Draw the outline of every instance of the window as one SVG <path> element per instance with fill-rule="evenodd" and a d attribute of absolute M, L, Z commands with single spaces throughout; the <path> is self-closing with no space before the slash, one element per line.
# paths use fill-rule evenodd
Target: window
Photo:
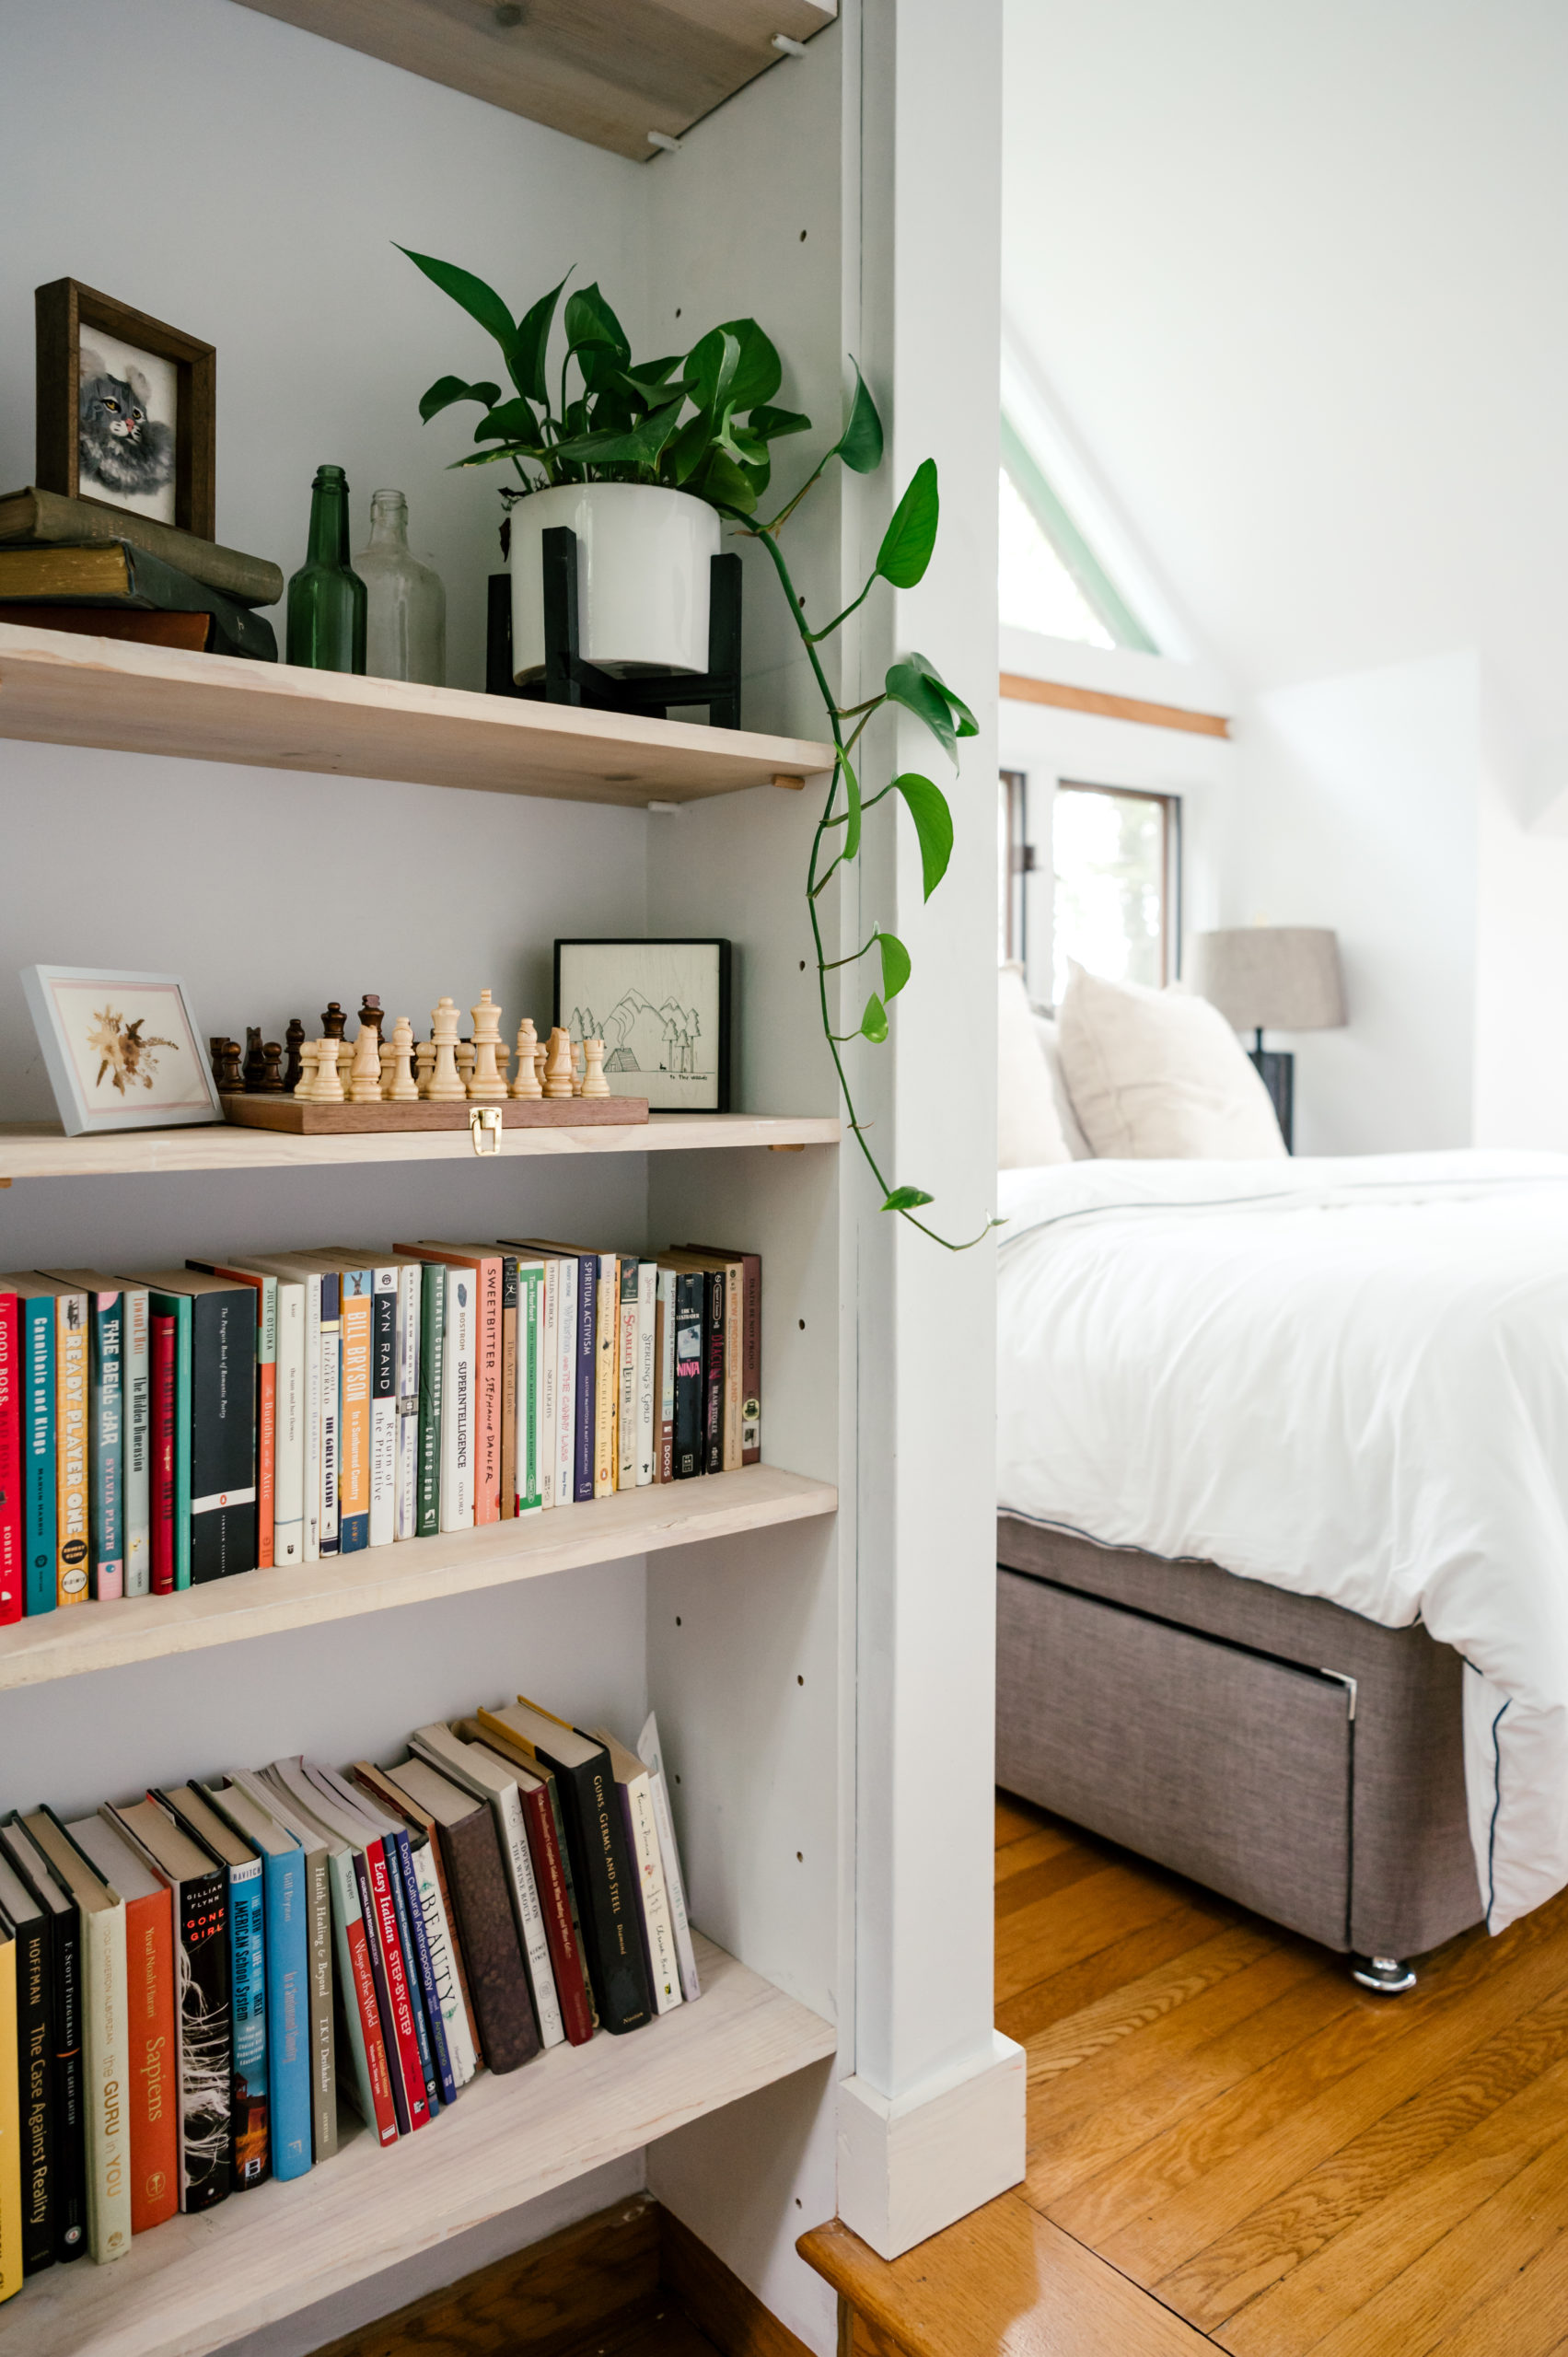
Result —
<path fill-rule="evenodd" d="M 1122 647 L 1148 653 L 1157 652 L 1154 640 L 1117 588 L 1006 415 L 1001 421 L 1001 465 L 999 483 L 999 616 L 1002 623 L 1106 648 Z"/>
<path fill-rule="evenodd" d="M 1023 960 L 1026 955 L 1025 877 L 1032 865 L 1032 851 L 1026 842 L 1027 799 L 1025 776 L 1022 772 L 1004 771 L 1000 773 L 998 815 L 999 964 Z"/>
<path fill-rule="evenodd" d="M 1069 958 L 1101 977 L 1158 987 L 1176 979 L 1179 969 L 1180 802 L 1173 795 L 1060 781 L 1053 799 L 1051 817 L 1053 879 L 1052 996 L 1059 1004 L 1067 985 Z"/>

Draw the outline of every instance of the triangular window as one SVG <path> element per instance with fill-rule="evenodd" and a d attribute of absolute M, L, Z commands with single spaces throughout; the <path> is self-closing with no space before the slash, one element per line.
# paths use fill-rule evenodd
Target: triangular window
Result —
<path fill-rule="evenodd" d="M 1156 654 L 1155 641 L 1116 587 L 1005 414 L 1001 421 L 1001 465 L 999 480 L 999 619 L 1003 624 L 1105 648 L 1121 647 Z"/>

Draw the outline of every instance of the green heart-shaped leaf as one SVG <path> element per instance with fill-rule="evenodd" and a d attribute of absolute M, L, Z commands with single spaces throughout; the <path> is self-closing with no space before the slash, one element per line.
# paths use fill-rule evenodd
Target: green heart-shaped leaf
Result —
<path fill-rule="evenodd" d="M 840 756 L 840 767 L 846 791 L 847 813 L 842 857 L 846 862 L 855 859 L 861 843 L 863 819 L 862 795 L 855 772 L 846 754 Z"/>
<path fill-rule="evenodd" d="M 448 407 L 459 401 L 476 401 L 488 412 L 499 399 L 501 387 L 489 381 L 469 382 L 455 376 L 446 376 L 435 382 L 421 398 L 418 409 L 423 421 L 427 422 Z"/>
<path fill-rule="evenodd" d="M 519 393 L 544 407 L 548 405 L 546 362 L 548 343 L 558 300 L 566 282 L 564 277 L 558 285 L 530 307 L 518 322 L 516 342 L 516 360 L 512 374 Z"/>
<path fill-rule="evenodd" d="M 887 1195 L 881 1207 L 885 1211 L 898 1212 L 912 1210 L 932 1202 L 934 1199 L 929 1193 L 913 1187 L 905 1186 L 895 1189 Z"/>
<path fill-rule="evenodd" d="M 497 342 L 507 360 L 509 373 L 515 377 L 518 336 L 506 306 L 488 284 L 460 267 L 398 247 L 438 287 L 460 306 Z"/>
<path fill-rule="evenodd" d="M 880 464 L 884 451 L 884 436 L 879 415 L 856 363 L 852 362 L 855 371 L 855 388 L 847 422 L 835 449 L 842 463 L 857 473 L 870 473 Z"/>
<path fill-rule="evenodd" d="M 539 426 L 531 407 L 521 396 L 516 396 L 490 411 L 476 425 L 472 438 L 476 441 L 501 438 L 524 440 L 532 445 L 539 440 Z"/>
<path fill-rule="evenodd" d="M 928 900 L 946 873 L 951 856 L 954 836 L 952 815 L 946 796 L 934 782 L 917 773 L 902 773 L 892 782 L 894 790 L 902 796 L 916 829 L 922 856 L 924 900 Z"/>
<path fill-rule="evenodd" d="M 765 440 L 770 440 L 809 430 L 812 422 L 802 413 L 763 404 L 752 408 L 748 422 L 750 431 Z"/>
<path fill-rule="evenodd" d="M 909 954 L 901 941 L 890 933 L 879 932 L 877 937 L 879 946 L 882 973 L 884 1001 L 889 1001 L 900 992 L 910 979 L 912 963 Z"/>
<path fill-rule="evenodd" d="M 686 371 L 695 401 L 703 408 L 714 408 L 726 399 L 741 412 L 772 401 L 782 381 L 782 367 L 776 349 L 754 319 L 742 319 L 723 323 L 700 339 L 687 357 Z M 727 381 L 721 381 L 726 338 L 732 339 L 737 347 L 736 362 Z"/>
<path fill-rule="evenodd" d="M 926 570 L 936 540 L 939 518 L 937 470 L 934 459 L 925 459 L 917 469 L 897 507 L 882 540 L 874 570 L 898 588 L 909 588 L 918 584 Z"/>
<path fill-rule="evenodd" d="M 626 431 L 596 431 L 556 446 L 554 455 L 562 459 L 598 464 L 632 463 L 653 466 L 673 431 L 684 399 L 679 397 Z"/>
<path fill-rule="evenodd" d="M 859 1028 L 860 1031 L 868 1040 L 877 1044 L 885 1042 L 889 1033 L 889 1021 L 885 1006 L 879 997 L 874 993 L 868 997 Z"/>

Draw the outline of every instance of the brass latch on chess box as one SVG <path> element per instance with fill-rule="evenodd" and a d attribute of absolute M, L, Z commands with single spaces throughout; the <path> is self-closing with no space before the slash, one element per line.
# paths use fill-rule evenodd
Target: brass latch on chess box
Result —
<path fill-rule="evenodd" d="M 493 1105 L 471 1108 L 469 1118 L 473 1149 L 476 1155 L 499 1155 L 503 1120 L 501 1108 Z"/>

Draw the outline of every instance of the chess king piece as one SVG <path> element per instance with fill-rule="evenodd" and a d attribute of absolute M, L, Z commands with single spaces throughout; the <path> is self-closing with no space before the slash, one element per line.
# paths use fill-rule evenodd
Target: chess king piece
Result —
<path fill-rule="evenodd" d="M 396 1022 L 389 1048 L 391 1062 L 389 1078 L 383 1093 L 388 1101 L 402 1103 L 417 1100 L 420 1092 L 414 1079 L 412 1065 L 413 1040 L 412 1025 L 408 1016 L 400 1016 Z"/>
<path fill-rule="evenodd" d="M 383 1022 L 383 1010 L 377 994 L 366 993 L 359 1012 L 359 1021 L 362 1028 L 368 1027 L 374 1028 L 378 1041 L 382 1039 Z"/>
<path fill-rule="evenodd" d="M 261 1086 L 264 1093 L 282 1093 L 285 1085 L 282 1071 L 283 1049 L 281 1043 L 273 1042 L 264 1044 L 262 1051 L 264 1070 Z"/>
<path fill-rule="evenodd" d="M 435 1051 L 431 1075 L 426 1094 L 429 1100 L 440 1102 L 459 1101 L 466 1098 L 466 1089 L 459 1070 L 456 1052 L 458 1011 L 455 1001 L 450 996 L 443 996 L 432 1012 L 432 1036 Z"/>
<path fill-rule="evenodd" d="M 363 1023 L 356 1036 L 350 1073 L 348 1094 L 349 1101 L 358 1104 L 378 1104 L 381 1097 L 381 1068 L 379 1034 L 373 1024 Z"/>
<path fill-rule="evenodd" d="M 517 1071 L 509 1089 L 512 1098 L 539 1099 L 542 1091 L 536 1066 L 536 1058 L 540 1048 L 532 1017 L 525 1017 L 519 1027 L 517 1040 Z"/>
<path fill-rule="evenodd" d="M 430 1092 L 430 1082 L 434 1069 L 436 1049 L 434 1039 L 426 1039 L 417 1043 L 415 1049 L 415 1074 L 417 1095 L 422 1099 L 428 1098 Z"/>
<path fill-rule="evenodd" d="M 261 1032 L 259 1027 L 247 1027 L 245 1057 L 243 1070 L 243 1086 L 246 1093 L 260 1093 L 264 1076 L 264 1062 Z"/>
<path fill-rule="evenodd" d="M 586 1039 L 583 1043 L 585 1068 L 581 1095 L 586 1098 L 610 1097 L 611 1093 L 604 1074 L 605 1042 L 600 1039 Z"/>
<path fill-rule="evenodd" d="M 301 1052 L 305 1039 L 304 1027 L 300 1017 L 291 1017 L 285 1030 L 286 1062 L 283 1077 L 283 1087 L 288 1092 L 296 1092 L 301 1076 Z"/>
<path fill-rule="evenodd" d="M 312 1101 L 342 1103 L 344 1099 L 343 1081 L 338 1068 L 343 1044 L 340 1039 L 330 1036 L 318 1042 L 318 1070 L 316 1082 L 312 1091 Z"/>
<path fill-rule="evenodd" d="M 572 1045 L 569 1032 L 557 1026 L 551 1032 L 544 1084 L 545 1098 L 555 1100 L 569 1098 L 574 1095 Z"/>
<path fill-rule="evenodd" d="M 332 1001 L 321 1016 L 322 1031 L 326 1038 L 343 1041 L 347 1018 L 345 1011 L 337 1001 Z"/>
<path fill-rule="evenodd" d="M 303 1041 L 299 1051 L 300 1076 L 295 1086 L 293 1093 L 296 1098 L 308 1101 L 315 1095 L 318 1076 L 318 1068 L 321 1042 L 316 1039 Z"/>
<path fill-rule="evenodd" d="M 502 1008 L 494 1003 L 487 987 L 470 1011 L 473 1022 L 473 1067 L 467 1083 L 469 1098 L 477 1101 L 494 1101 L 505 1098 L 506 1089 L 497 1066 L 496 1052 L 499 1042 Z"/>

